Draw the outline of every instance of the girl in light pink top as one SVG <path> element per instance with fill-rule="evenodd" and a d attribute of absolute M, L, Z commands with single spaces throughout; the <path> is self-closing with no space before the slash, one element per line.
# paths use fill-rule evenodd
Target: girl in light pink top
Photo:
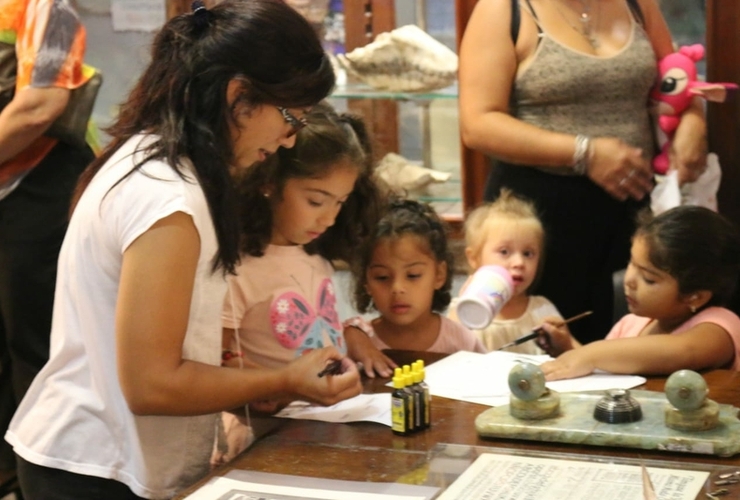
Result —
<path fill-rule="evenodd" d="M 446 226 L 430 206 L 413 200 L 399 199 L 391 201 L 390 208 L 379 224 L 371 241 L 364 247 L 354 268 L 355 292 L 355 306 L 360 313 L 376 311 L 380 314 L 369 323 L 354 318 L 345 322 L 345 335 L 366 336 L 377 349 L 392 349 L 449 353 L 465 350 L 483 353 L 485 348 L 479 339 L 467 328 L 441 315 L 451 301 L 453 257 L 448 245 Z"/>
<path fill-rule="evenodd" d="M 668 374 L 681 369 L 698 370 L 716 368 L 731 368 L 740 371 L 740 318 L 724 306 L 732 296 L 740 274 L 740 237 L 734 225 L 718 214 L 702 207 L 680 206 L 651 219 L 647 215 L 633 238 L 630 261 L 624 279 L 625 293 L 630 312 L 615 325 L 606 339 L 581 346 L 568 345 L 569 334 L 566 327 L 557 328 L 545 325 L 554 343 L 562 342 L 566 351 L 555 360 L 545 363 L 541 367 L 548 380 L 577 377 L 598 369 L 616 373 Z"/>
<path fill-rule="evenodd" d="M 331 345 L 342 355 L 349 354 L 336 309 L 336 294 L 332 279 L 334 260 L 351 261 L 356 250 L 376 225 L 384 202 L 380 188 L 374 180 L 370 143 L 364 123 L 359 117 L 335 111 L 327 102 L 322 101 L 300 119 L 291 116 L 285 108 L 280 112 L 297 127 L 294 147 L 281 149 L 240 176 L 238 186 L 241 227 L 240 261 L 230 277 L 222 311 L 223 338 L 223 364 L 234 367 L 279 369 L 315 350 Z M 245 418 L 241 413 L 223 412 L 212 463 L 216 465 L 226 462 L 244 449 L 252 439 L 247 412 Z M 293 400 L 288 395 L 275 393 L 267 399 L 250 401 L 249 410 L 264 413 L 274 413 Z M 366 354 L 383 362 L 386 358 L 376 349 L 354 349 L 355 361 L 365 361 Z"/>

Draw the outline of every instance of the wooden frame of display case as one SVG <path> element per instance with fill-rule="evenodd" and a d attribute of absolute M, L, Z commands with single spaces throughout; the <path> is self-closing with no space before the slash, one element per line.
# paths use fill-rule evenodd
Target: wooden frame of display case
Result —
<path fill-rule="evenodd" d="M 378 34 L 395 29 L 396 25 L 394 0 L 355 0 L 344 2 L 345 36 L 345 48 L 347 52 L 372 42 Z M 374 154 L 378 160 L 390 152 L 399 152 L 398 127 L 398 105 L 395 101 L 386 99 L 348 99 L 348 108 L 364 118 L 374 143 Z"/>
<path fill-rule="evenodd" d="M 720 211 L 740 226 L 740 198 L 738 191 L 740 187 L 740 125 L 740 96 L 736 92 L 727 102 L 719 104 L 713 103 L 708 104 L 709 150 L 718 153 L 721 162 L 723 175 L 718 197 Z M 733 82 L 740 85 L 740 3 L 736 0 L 707 0 L 706 9 L 707 80 L 713 82 Z"/>

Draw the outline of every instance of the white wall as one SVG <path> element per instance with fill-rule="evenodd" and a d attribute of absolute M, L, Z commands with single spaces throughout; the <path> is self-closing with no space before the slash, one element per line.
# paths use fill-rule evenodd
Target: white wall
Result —
<path fill-rule="evenodd" d="M 114 32 L 107 0 L 87 0 L 78 4 L 81 19 L 87 30 L 87 48 L 85 62 L 97 68 L 102 72 L 104 80 L 92 116 L 99 127 L 106 127 L 116 114 L 118 104 L 123 101 L 149 60 L 149 49 L 153 33 L 137 32 Z"/>

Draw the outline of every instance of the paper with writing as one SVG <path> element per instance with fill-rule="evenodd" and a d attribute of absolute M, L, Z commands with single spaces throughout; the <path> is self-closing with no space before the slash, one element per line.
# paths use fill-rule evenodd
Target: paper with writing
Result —
<path fill-rule="evenodd" d="M 579 500 L 646 500 L 643 490 L 643 477 L 639 466 L 580 461 L 492 454 L 482 454 L 473 463 L 437 500 L 464 500 L 488 498 L 497 498 L 509 500 L 547 500 L 558 499 Z M 709 475 L 705 472 L 656 468 L 650 467 L 649 472 L 658 498 L 674 500 L 695 500 Z"/>

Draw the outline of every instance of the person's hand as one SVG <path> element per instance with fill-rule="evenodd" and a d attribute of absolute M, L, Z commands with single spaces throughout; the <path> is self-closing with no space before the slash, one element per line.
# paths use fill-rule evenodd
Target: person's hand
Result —
<path fill-rule="evenodd" d="M 566 351 L 554 360 L 543 363 L 540 367 L 547 381 L 574 378 L 584 376 L 592 373 L 595 368 L 589 358 L 587 347 Z"/>
<path fill-rule="evenodd" d="M 616 199 L 623 201 L 629 198 L 640 200 L 650 193 L 654 186 L 652 169 L 649 162 L 642 155 L 642 150 L 631 146 L 617 138 L 600 137 L 591 140 L 591 154 L 587 174 L 591 180 L 602 188 L 610 195 Z"/>
<path fill-rule="evenodd" d="M 707 153 L 708 149 L 705 129 L 702 122 L 697 119 L 682 119 L 676 130 L 669 149 L 669 156 L 671 168 L 677 170 L 679 185 L 696 181 L 707 168 Z"/>
<path fill-rule="evenodd" d="M 348 356 L 357 363 L 362 365 L 362 369 L 368 378 L 374 378 L 376 373 L 381 377 L 390 377 L 393 373 L 393 369 L 397 367 L 397 364 L 378 349 L 375 346 L 364 332 L 357 328 L 352 326 L 347 326 L 344 330 L 344 336 L 347 346 Z"/>
<path fill-rule="evenodd" d="M 347 357 L 343 357 L 334 347 L 326 347 L 321 349 L 315 349 L 298 358 L 282 369 L 287 377 L 287 391 L 298 399 L 329 406 L 360 394 L 362 390 L 359 372 L 354 362 Z M 321 377 L 317 376 L 328 364 L 336 360 L 341 360 L 340 372 Z"/>
<path fill-rule="evenodd" d="M 551 356 L 556 357 L 564 352 L 575 348 L 577 343 L 561 318 L 549 317 L 543 320 L 543 323 L 539 330 L 539 336 L 535 341 L 538 346 Z"/>

